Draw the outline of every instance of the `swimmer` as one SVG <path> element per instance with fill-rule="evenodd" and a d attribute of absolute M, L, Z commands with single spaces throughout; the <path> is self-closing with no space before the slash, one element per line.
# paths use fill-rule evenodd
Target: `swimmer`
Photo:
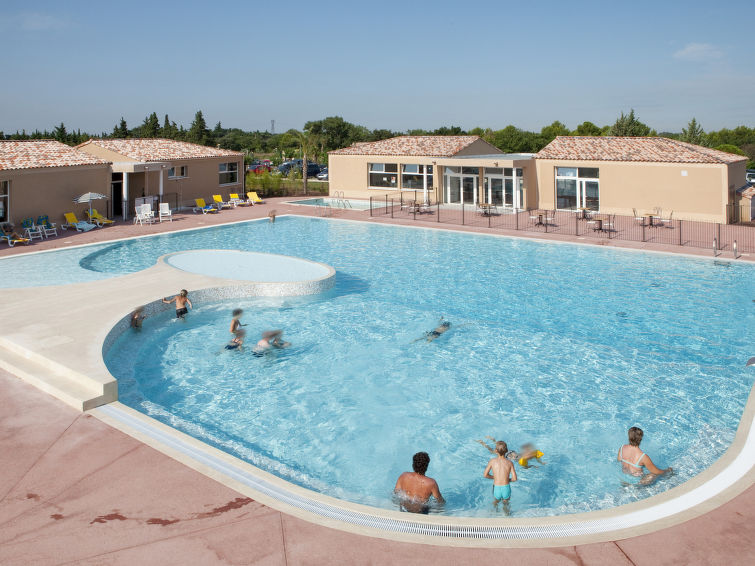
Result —
<path fill-rule="evenodd" d="M 526 443 L 522 445 L 519 454 L 515 451 L 509 451 L 506 455 L 507 458 L 514 462 L 518 462 L 522 467 L 527 468 L 529 467 L 529 460 L 536 459 L 539 464 L 546 464 L 541 459 L 544 453 L 538 450 L 531 443 Z M 475 440 L 486 448 L 492 453 L 496 454 L 496 451 L 482 440 Z M 491 436 L 487 436 L 485 437 L 495 443 L 497 443 L 496 439 Z"/>
<path fill-rule="evenodd" d="M 425 452 L 419 452 L 413 455 L 413 472 L 405 472 L 400 475 L 395 485 L 394 492 L 399 498 L 399 506 L 402 511 L 425 514 L 429 513 L 429 500 L 432 496 L 440 505 L 445 502 L 440 492 L 436 481 L 425 475 L 430 462 L 430 456 Z"/>
<path fill-rule="evenodd" d="M 142 328 L 142 323 L 145 317 L 143 313 L 144 309 L 144 306 L 139 306 L 131 313 L 130 320 L 130 326 L 133 328 Z"/>
<path fill-rule="evenodd" d="M 270 224 L 271 223 L 274 223 L 276 218 L 277 213 L 278 212 L 274 209 L 270 211 L 268 215 Z"/>
<path fill-rule="evenodd" d="M 644 432 L 638 427 L 631 427 L 628 432 L 628 438 L 629 444 L 623 445 L 618 452 L 617 459 L 621 463 L 623 472 L 629 476 L 633 476 L 640 485 L 648 485 L 654 481 L 658 476 L 673 472 L 672 468 L 660 469 L 653 463 L 649 456 L 640 449 L 640 444 L 643 438 Z M 644 472 L 643 468 L 647 469 L 648 473 Z"/>
<path fill-rule="evenodd" d="M 247 326 L 240 323 L 240 318 L 243 313 L 243 310 L 239 308 L 232 310 L 232 320 L 230 326 L 230 331 L 232 334 L 236 334 L 240 327 Z"/>
<path fill-rule="evenodd" d="M 176 304 L 176 318 L 184 320 L 184 316 L 188 313 L 188 308 L 193 308 L 192 304 L 188 297 L 188 292 L 186 289 L 182 289 L 179 294 L 174 296 L 173 298 L 169 300 L 165 298 L 161 299 L 163 303 L 167 304 L 175 302 Z"/>
<path fill-rule="evenodd" d="M 225 347 L 226 350 L 232 350 L 236 349 L 241 350 L 246 332 L 242 329 L 238 329 L 235 333 L 234 337 Z"/>
<path fill-rule="evenodd" d="M 266 331 L 262 333 L 262 338 L 257 343 L 254 349 L 255 354 L 261 354 L 274 348 L 281 349 L 290 346 L 290 342 L 282 341 L 282 330 L 274 330 L 270 331 Z"/>
<path fill-rule="evenodd" d="M 503 501 L 504 507 L 504 511 L 507 516 L 510 512 L 509 505 L 511 494 L 510 482 L 517 482 L 517 475 L 513 464 L 507 457 L 508 452 L 507 444 L 503 441 L 497 441 L 495 444 L 495 451 L 496 457 L 491 459 L 486 466 L 483 477 L 494 480 L 493 491 L 494 500 L 493 504 L 496 510 L 500 502 Z"/>
<path fill-rule="evenodd" d="M 444 321 L 441 316 L 437 327 L 431 331 L 427 331 L 424 336 L 416 339 L 412 342 L 416 342 L 425 339 L 428 343 L 436 339 L 449 330 L 451 323 L 447 321 Z"/>

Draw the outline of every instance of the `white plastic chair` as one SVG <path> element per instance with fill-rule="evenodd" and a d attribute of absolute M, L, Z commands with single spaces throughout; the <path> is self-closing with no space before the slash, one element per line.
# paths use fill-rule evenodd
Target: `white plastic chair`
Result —
<path fill-rule="evenodd" d="M 167 220 L 172 222 L 172 212 L 170 209 L 169 203 L 160 203 L 159 208 L 159 221 Z"/>

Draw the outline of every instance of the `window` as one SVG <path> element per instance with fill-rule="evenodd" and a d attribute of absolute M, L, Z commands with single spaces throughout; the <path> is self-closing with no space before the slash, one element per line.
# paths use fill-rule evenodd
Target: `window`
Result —
<path fill-rule="evenodd" d="M 432 189 L 433 181 L 433 169 L 431 165 L 404 164 L 402 167 L 402 174 L 401 185 L 403 190 L 417 190 Z"/>
<path fill-rule="evenodd" d="M 573 210 L 585 209 L 599 211 L 599 168 L 556 167 L 556 207 L 560 209 Z"/>
<path fill-rule="evenodd" d="M 227 163 L 219 163 L 219 184 L 222 185 L 238 183 L 238 162 L 231 162 Z"/>
<path fill-rule="evenodd" d="M 175 166 L 168 169 L 168 178 L 183 178 L 188 176 L 187 174 L 188 166 Z"/>
<path fill-rule="evenodd" d="M 10 181 L 4 180 L 0 180 L 0 221 L 8 221 L 8 207 L 9 191 Z"/>
<path fill-rule="evenodd" d="M 395 189 L 397 188 L 398 164 L 374 163 L 368 163 L 369 179 L 369 188 Z"/>

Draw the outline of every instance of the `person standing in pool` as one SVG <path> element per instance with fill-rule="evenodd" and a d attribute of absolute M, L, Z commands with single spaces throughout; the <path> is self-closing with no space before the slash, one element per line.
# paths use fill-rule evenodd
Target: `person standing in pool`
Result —
<path fill-rule="evenodd" d="M 439 504 L 445 503 L 436 481 L 425 474 L 430 462 L 430 456 L 425 452 L 419 452 L 413 455 L 413 472 L 405 472 L 400 475 L 395 485 L 394 492 L 398 497 L 401 510 L 416 513 L 429 514 L 429 500 L 432 495 Z"/>
<path fill-rule="evenodd" d="M 503 501 L 505 514 L 509 515 L 509 503 L 511 495 L 511 491 L 510 482 L 517 482 L 517 475 L 513 464 L 507 457 L 508 449 L 507 444 L 503 441 L 497 441 L 495 445 L 495 452 L 497 456 L 489 461 L 484 472 L 484 477 L 490 479 L 494 479 L 493 492 L 494 499 L 493 504 L 496 510 L 500 502 Z"/>
<path fill-rule="evenodd" d="M 230 326 L 230 332 L 235 335 L 240 328 L 241 327 L 246 325 L 240 323 L 240 318 L 243 313 L 243 310 L 239 308 L 232 310 L 232 320 Z"/>
<path fill-rule="evenodd" d="M 225 347 L 226 350 L 232 350 L 236 349 L 241 350 L 246 332 L 240 328 L 234 333 L 234 337 Z"/>
<path fill-rule="evenodd" d="M 188 311 L 188 308 L 193 308 L 192 304 L 188 297 L 188 292 L 186 289 L 182 289 L 179 294 L 174 296 L 172 299 L 168 300 L 164 298 L 162 300 L 163 303 L 168 304 L 175 302 L 176 304 L 176 317 L 183 320 Z"/>
<path fill-rule="evenodd" d="M 629 444 L 623 445 L 618 452 L 617 459 L 621 463 L 623 472 L 628 475 L 639 479 L 638 483 L 642 485 L 646 485 L 653 482 L 655 478 L 663 474 L 672 473 L 672 468 L 660 469 L 652 462 L 651 458 L 640 449 L 640 445 L 644 434 L 641 428 L 632 426 L 628 432 L 628 440 Z M 648 470 L 647 475 L 644 471 L 643 468 Z"/>

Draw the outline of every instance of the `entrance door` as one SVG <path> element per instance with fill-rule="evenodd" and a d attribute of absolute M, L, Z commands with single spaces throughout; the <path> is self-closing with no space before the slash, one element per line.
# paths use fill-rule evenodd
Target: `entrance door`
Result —
<path fill-rule="evenodd" d="M 461 204 L 473 204 L 477 201 L 475 197 L 477 190 L 478 181 L 477 176 L 462 176 L 462 197 Z"/>
<path fill-rule="evenodd" d="M 589 181 L 579 180 L 580 190 L 580 195 L 581 207 L 587 208 L 588 210 L 597 211 L 599 210 L 599 183 L 596 181 Z"/>
<path fill-rule="evenodd" d="M 111 183 L 111 193 L 112 211 L 113 217 L 123 216 L 123 179 L 122 181 L 123 173 L 113 173 Z"/>
<path fill-rule="evenodd" d="M 449 176 L 447 177 L 448 181 L 446 198 L 446 202 L 451 203 L 461 203 L 461 181 L 460 177 L 456 176 Z"/>
<path fill-rule="evenodd" d="M 486 202 L 498 206 L 504 206 L 504 201 L 503 178 L 490 176 L 486 176 L 485 181 L 487 185 L 485 193 Z"/>

